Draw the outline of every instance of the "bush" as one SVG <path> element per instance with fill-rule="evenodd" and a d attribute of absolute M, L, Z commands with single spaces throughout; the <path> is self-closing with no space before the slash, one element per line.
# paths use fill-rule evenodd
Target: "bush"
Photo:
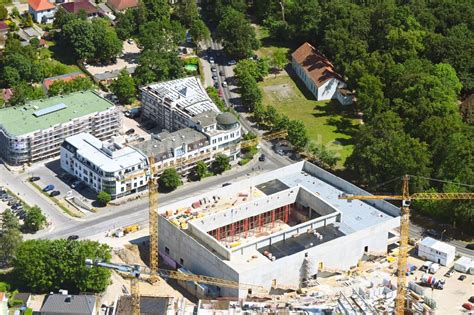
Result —
<path fill-rule="evenodd" d="M 160 175 L 159 180 L 159 188 L 165 191 L 170 191 L 174 190 L 179 186 L 182 184 L 181 178 L 175 168 L 171 168 L 167 169 Z"/>
<path fill-rule="evenodd" d="M 107 205 L 111 200 L 111 195 L 108 193 L 104 191 L 102 191 L 98 193 L 97 197 L 97 201 L 104 205 Z"/>

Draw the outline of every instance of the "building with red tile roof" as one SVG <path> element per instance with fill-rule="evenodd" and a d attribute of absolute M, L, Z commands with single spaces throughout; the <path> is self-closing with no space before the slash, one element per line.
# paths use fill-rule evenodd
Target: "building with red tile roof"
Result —
<path fill-rule="evenodd" d="M 98 9 L 92 3 L 87 0 L 80 0 L 78 1 L 68 2 L 60 5 L 68 12 L 76 14 L 82 12 L 80 11 L 84 11 L 86 12 L 88 17 L 94 17 L 98 15 Z"/>
<path fill-rule="evenodd" d="M 46 78 L 45 78 L 43 82 L 43 86 L 46 91 L 48 91 L 50 87 L 53 83 L 57 81 L 61 81 L 68 82 L 76 79 L 80 77 L 85 77 L 87 76 L 83 73 L 78 71 L 79 72 L 75 72 L 67 74 L 52 77 Z"/>
<path fill-rule="evenodd" d="M 28 0 L 28 11 L 32 16 L 33 20 L 37 23 L 51 23 L 54 19 L 54 15 L 56 11 L 56 6 L 52 3 L 47 0 Z"/>
<path fill-rule="evenodd" d="M 129 8 L 137 7 L 138 5 L 138 0 L 108 0 L 106 4 L 116 12 L 123 11 Z"/>
<path fill-rule="evenodd" d="M 292 66 L 297 75 L 316 98 L 318 100 L 325 100 L 338 99 L 341 104 L 347 105 L 352 103 L 352 93 L 346 89 L 345 90 L 346 85 L 341 75 L 336 72 L 332 63 L 318 50 L 310 44 L 306 42 L 293 52 L 292 57 Z"/>

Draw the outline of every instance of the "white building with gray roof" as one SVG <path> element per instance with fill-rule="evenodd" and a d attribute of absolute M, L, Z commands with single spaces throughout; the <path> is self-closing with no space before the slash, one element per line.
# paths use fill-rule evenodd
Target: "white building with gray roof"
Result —
<path fill-rule="evenodd" d="M 78 295 L 56 294 L 52 294 L 48 296 L 47 295 L 46 300 L 40 310 L 39 314 L 44 315 L 97 315 L 96 301 L 96 297 L 92 295 Z"/>
<path fill-rule="evenodd" d="M 109 193 L 113 199 L 137 192 L 144 191 L 147 187 L 148 177 L 147 173 L 148 167 L 148 158 L 142 152 L 131 147 L 124 146 L 112 141 L 104 142 L 87 133 L 82 133 L 66 138 L 61 147 L 60 153 L 61 157 L 61 167 L 70 174 L 80 179 L 89 187 L 97 192 L 104 191 Z"/>
<path fill-rule="evenodd" d="M 399 209 L 387 202 L 379 200 L 367 201 L 350 201 L 339 199 L 341 193 L 362 194 L 368 193 L 346 181 L 308 162 L 303 161 L 246 179 L 201 195 L 180 200 L 159 209 L 159 251 L 164 260 L 174 267 L 183 267 L 194 273 L 262 286 L 268 290 L 275 282 L 283 287 L 299 287 L 316 276 L 319 271 L 343 271 L 355 266 L 363 256 L 372 254 L 385 255 L 389 245 L 398 241 L 395 230 L 399 225 Z M 247 292 L 242 290 L 219 288 L 220 295 L 245 297 Z"/>

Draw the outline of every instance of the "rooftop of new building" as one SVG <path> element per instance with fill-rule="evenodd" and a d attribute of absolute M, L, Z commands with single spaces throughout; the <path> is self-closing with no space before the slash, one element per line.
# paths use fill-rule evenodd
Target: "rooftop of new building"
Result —
<path fill-rule="evenodd" d="M 208 144 L 207 137 L 202 133 L 190 128 L 185 128 L 172 132 L 165 131 L 153 136 L 150 140 L 139 143 L 133 146 L 142 152 L 147 156 L 154 156 L 156 161 L 164 160 L 173 157 L 174 150 L 178 148 L 183 148 L 183 146 L 188 146 L 188 152 L 204 146 Z"/>
<path fill-rule="evenodd" d="M 68 145 L 69 145 L 75 148 L 78 155 L 82 156 L 105 172 L 117 172 L 143 163 L 147 163 L 147 157 L 137 150 L 133 148 L 121 145 L 112 141 L 104 142 L 87 133 L 81 133 L 67 138 L 66 137 L 64 145 L 67 149 Z"/>
<path fill-rule="evenodd" d="M 182 111 L 192 117 L 202 112 L 209 111 L 220 112 L 216 105 L 212 102 L 198 78 L 194 77 L 187 77 L 179 79 L 152 84 L 147 86 L 142 89 L 152 92 L 160 98 L 165 99 L 167 103 Z"/>
<path fill-rule="evenodd" d="M 420 245 L 422 245 L 438 251 L 446 253 L 447 252 L 452 252 L 456 251 L 454 246 L 438 240 L 434 239 L 430 237 L 427 237 L 422 240 L 421 239 Z"/>
<path fill-rule="evenodd" d="M 42 130 L 48 129 L 60 124 L 65 123 L 77 118 L 110 109 L 115 107 L 114 104 L 103 98 L 93 91 L 82 91 L 60 96 L 53 97 L 32 101 L 22 106 L 8 107 L 0 110 L 0 128 L 3 128 L 9 134 L 13 136 L 19 136 Z"/>
<path fill-rule="evenodd" d="M 92 295 L 76 295 L 54 294 L 50 294 L 47 298 L 41 309 L 41 314 L 63 314 L 86 315 L 90 315 L 94 314 L 95 307 L 96 301 L 96 297 Z"/>

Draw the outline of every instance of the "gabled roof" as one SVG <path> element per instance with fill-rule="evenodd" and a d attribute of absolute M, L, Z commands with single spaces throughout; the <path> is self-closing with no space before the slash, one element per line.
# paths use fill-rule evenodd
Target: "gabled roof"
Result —
<path fill-rule="evenodd" d="M 71 13 L 78 13 L 82 10 L 83 10 L 88 14 L 98 13 L 98 9 L 92 4 L 87 0 L 81 0 L 79 1 L 69 2 L 62 4 L 62 7 L 67 11 Z"/>
<path fill-rule="evenodd" d="M 138 6 L 138 0 L 108 0 L 107 3 L 110 7 L 111 7 L 116 11 L 122 11 L 127 9 L 130 8 Z"/>
<path fill-rule="evenodd" d="M 86 77 L 85 74 L 79 71 L 71 73 L 62 75 L 46 78 L 44 79 L 43 84 L 44 88 L 49 91 L 49 87 L 55 82 L 60 80 L 66 82 L 68 82 L 80 77 Z"/>
<path fill-rule="evenodd" d="M 28 0 L 28 3 L 31 8 L 35 11 L 41 11 L 45 10 L 54 9 L 55 7 L 55 5 L 51 3 L 47 0 Z"/>
<path fill-rule="evenodd" d="M 73 295 L 53 294 L 48 296 L 46 301 L 43 305 L 41 309 L 41 313 L 54 314 L 59 314 L 92 315 L 94 310 L 96 301 L 96 297 L 91 295 Z"/>
<path fill-rule="evenodd" d="M 343 81 L 342 76 L 335 72 L 333 64 L 318 50 L 307 42 L 306 42 L 293 52 L 292 56 L 297 63 L 306 71 L 308 75 L 319 88 L 322 85 L 327 81 L 333 78 Z"/>

